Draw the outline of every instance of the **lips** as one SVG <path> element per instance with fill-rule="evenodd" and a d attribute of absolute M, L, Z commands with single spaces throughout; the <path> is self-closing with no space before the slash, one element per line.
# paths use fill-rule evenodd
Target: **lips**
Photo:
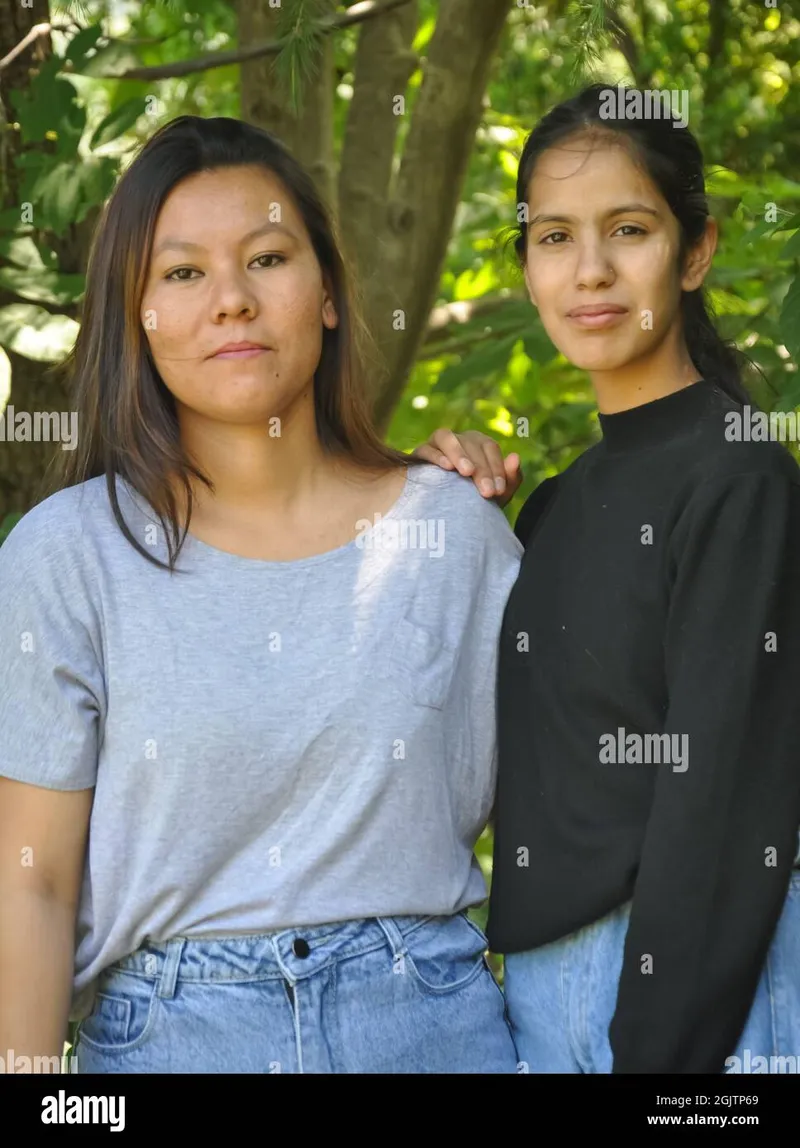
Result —
<path fill-rule="evenodd" d="M 240 342 L 227 344 L 217 350 L 208 358 L 248 358 L 265 352 L 270 349 L 263 345 L 250 342 Z"/>
<path fill-rule="evenodd" d="M 620 321 L 621 317 L 627 314 L 627 309 L 620 305 L 608 303 L 601 303 L 597 304 L 589 304 L 574 308 L 572 311 L 568 312 L 567 317 L 580 326 L 587 328 L 599 328 L 609 326 Z"/>

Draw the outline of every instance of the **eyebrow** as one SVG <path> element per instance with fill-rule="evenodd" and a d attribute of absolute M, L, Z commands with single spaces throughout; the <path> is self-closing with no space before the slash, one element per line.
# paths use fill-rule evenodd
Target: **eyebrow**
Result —
<path fill-rule="evenodd" d="M 606 213 L 606 218 L 616 215 L 637 212 L 659 216 L 659 212 L 652 208 L 640 203 L 631 203 L 611 209 Z M 576 217 L 564 215 L 554 215 L 538 214 L 529 221 L 529 227 L 544 222 L 570 223 L 576 221 Z"/>
<path fill-rule="evenodd" d="M 289 227 L 277 222 L 270 222 L 252 230 L 242 237 L 241 243 L 246 244 L 256 238 L 272 233 L 278 233 L 296 241 L 297 236 Z M 204 246 L 200 244 L 168 237 L 163 240 L 153 252 L 153 259 L 167 248 L 191 250 L 207 250 Z"/>

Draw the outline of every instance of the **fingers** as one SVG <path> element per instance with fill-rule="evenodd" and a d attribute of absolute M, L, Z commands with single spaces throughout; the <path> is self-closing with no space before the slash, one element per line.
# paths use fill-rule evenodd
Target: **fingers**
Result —
<path fill-rule="evenodd" d="M 455 469 L 453 464 L 446 455 L 439 450 L 428 443 L 416 447 L 411 453 L 415 456 L 419 457 L 426 461 L 436 464 L 445 469 L 450 470 Z"/>
<path fill-rule="evenodd" d="M 469 451 L 462 444 L 460 440 L 463 436 L 459 436 L 447 428 L 439 428 L 430 436 L 429 444 L 436 449 L 462 474 L 467 475 L 471 474 L 474 464 Z"/>
<path fill-rule="evenodd" d="M 500 446 L 489 436 L 477 431 L 465 431 L 457 434 L 447 428 L 439 428 L 430 435 L 428 442 L 415 449 L 414 454 L 445 469 L 457 469 L 462 475 L 471 477 L 482 495 L 496 500 L 504 506 L 518 488 L 522 481 L 518 455 L 513 454 L 504 460 Z"/>
<path fill-rule="evenodd" d="M 502 454 L 497 443 L 487 435 L 474 431 L 465 431 L 458 435 L 463 454 L 468 457 L 472 465 L 471 472 L 459 467 L 460 473 L 470 475 L 481 494 L 488 499 L 497 498 L 504 494 L 506 485 L 505 469 Z"/>
<path fill-rule="evenodd" d="M 511 500 L 524 481 L 524 477 L 521 466 L 521 460 L 519 454 L 513 453 L 504 460 L 506 480 L 506 489 L 504 495 L 499 496 L 497 500 L 501 507 L 506 506 Z"/>
<path fill-rule="evenodd" d="M 499 445 L 493 439 L 485 438 L 483 447 L 488 473 L 479 477 L 479 487 L 483 493 L 489 497 L 505 494 L 507 485 L 504 459 Z"/>

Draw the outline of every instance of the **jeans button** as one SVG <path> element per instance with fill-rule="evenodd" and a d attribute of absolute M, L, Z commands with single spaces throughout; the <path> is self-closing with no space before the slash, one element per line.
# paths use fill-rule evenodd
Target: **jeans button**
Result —
<path fill-rule="evenodd" d="M 307 941 L 302 938 L 297 938 L 293 944 L 293 952 L 298 957 L 304 958 L 308 956 L 310 952 L 310 948 Z"/>

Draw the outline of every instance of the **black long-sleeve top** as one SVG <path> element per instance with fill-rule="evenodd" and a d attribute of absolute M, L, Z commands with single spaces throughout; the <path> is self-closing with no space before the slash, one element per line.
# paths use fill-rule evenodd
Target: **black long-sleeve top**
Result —
<path fill-rule="evenodd" d="M 600 416 L 603 438 L 560 475 L 541 484 L 522 509 L 515 529 L 527 550 L 503 620 L 498 678 L 498 770 L 492 891 L 487 929 L 490 948 L 503 954 L 529 950 L 570 934 L 633 899 L 616 1008 L 609 1032 L 615 1073 L 721 1073 L 742 1032 L 786 896 L 800 829 L 800 471 L 786 447 L 775 441 L 735 441 L 735 416 L 748 414 L 714 384 L 704 381 L 631 410 Z"/>

